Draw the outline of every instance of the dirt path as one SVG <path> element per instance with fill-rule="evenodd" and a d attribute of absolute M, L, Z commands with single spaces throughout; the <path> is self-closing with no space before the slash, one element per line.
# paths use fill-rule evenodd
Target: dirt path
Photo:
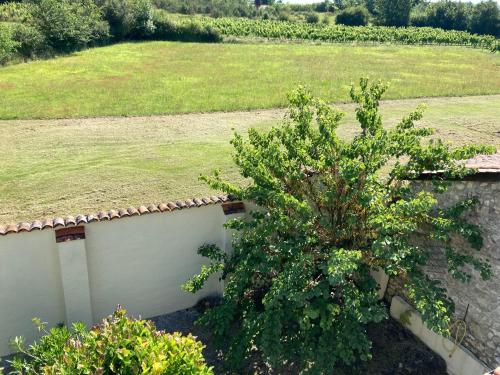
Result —
<path fill-rule="evenodd" d="M 114 117 L 103 117 L 68 119 L 28 120 L 0 120 L 0 127 L 11 126 L 26 126 L 33 125 L 71 127 L 86 126 L 89 131 L 104 125 L 126 127 L 132 125 L 138 126 L 143 125 L 167 125 L 180 135 L 188 135 L 194 132 L 202 132 L 207 129 L 213 130 L 213 125 L 220 124 L 233 124 L 239 127 L 247 123 L 253 124 L 261 122 L 280 120 L 286 114 L 286 109 L 280 108 L 278 109 L 266 109 L 243 111 L 195 113 L 168 115 Z M 435 104 L 441 106 L 462 104 L 466 105 L 475 104 L 482 101 L 492 101 L 500 103 L 500 95 L 486 95 L 480 96 L 424 98 L 381 101 L 381 106 L 387 110 L 405 110 L 423 103 L 432 108 Z M 346 111 L 351 111 L 356 106 L 351 103 L 335 103 L 331 105 Z"/>

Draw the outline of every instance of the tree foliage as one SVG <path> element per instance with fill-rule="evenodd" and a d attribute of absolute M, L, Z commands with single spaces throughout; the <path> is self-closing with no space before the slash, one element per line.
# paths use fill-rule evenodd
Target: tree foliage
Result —
<path fill-rule="evenodd" d="M 95 0 L 102 10 L 106 21 L 109 23 L 111 34 L 115 40 L 132 39 L 144 39 L 153 34 L 155 27 L 153 20 L 153 6 L 150 0 Z"/>
<path fill-rule="evenodd" d="M 58 51 L 67 52 L 86 47 L 94 44 L 108 37 L 109 27 L 102 19 L 102 14 L 100 8 L 91 0 L 38 0 L 34 2 L 37 6 L 33 9 L 34 21 L 37 27 L 44 36 L 46 41 L 50 47 Z"/>
<path fill-rule="evenodd" d="M 500 36 L 500 14 L 499 10 L 498 5 L 495 1 L 491 0 L 483 2 L 476 5 L 473 10 L 471 15 L 470 24 L 470 30 L 475 33 L 482 34 L 488 34 L 496 36 Z"/>
<path fill-rule="evenodd" d="M 336 17 L 336 23 L 339 24 L 351 26 L 366 26 L 368 23 L 370 15 L 368 11 L 365 7 L 361 6 L 357 6 L 355 7 L 351 7 L 344 10 L 338 13 Z"/>
<path fill-rule="evenodd" d="M 412 7 L 412 0 L 376 0 L 376 11 L 378 15 L 378 19 L 380 24 L 387 26 L 399 26 L 397 27 L 406 26 L 409 24 L 410 14 Z"/>
<path fill-rule="evenodd" d="M 226 357 L 229 364 L 237 369 L 257 350 L 266 362 L 278 370 L 292 363 L 309 373 L 330 374 L 336 366 L 349 366 L 360 360 L 369 360 L 371 344 L 365 333 L 366 323 L 382 321 L 387 315 L 385 307 L 377 300 L 377 285 L 370 273 L 378 266 L 391 276 L 404 276 L 410 297 L 430 327 L 445 334 L 455 305 L 438 282 L 428 277 L 424 270 L 429 254 L 427 249 L 418 247 L 412 240 L 415 231 L 427 228 L 429 235 L 444 244 L 451 275 L 463 281 L 470 277 L 463 266 L 470 264 L 486 279 L 490 276 L 489 266 L 474 255 L 452 247 L 450 238 L 455 234 L 464 236 L 476 250 L 482 246 L 479 228 L 465 221 L 460 215 L 475 203 L 472 198 L 448 210 L 438 210 L 436 197 L 447 185 L 436 177 L 434 191 L 416 191 L 408 181 L 426 170 L 439 171 L 444 178 L 461 177 L 471 172 L 455 161 L 494 150 L 480 146 L 466 146 L 455 149 L 440 141 L 423 141 L 433 130 L 414 126 L 422 116 L 422 107 L 404 117 L 395 128 L 384 128 L 379 110 L 379 101 L 386 90 L 385 85 L 362 79 L 359 87 L 350 89 L 351 98 L 357 104 L 356 115 L 360 125 L 358 134 L 351 140 L 340 139 L 336 131 L 343 114 L 301 87 L 290 94 L 290 110 L 283 124 L 264 133 L 251 128 L 247 139 L 237 133 L 232 141 L 235 162 L 248 185 L 238 186 L 222 180 L 218 172 L 211 177 L 204 177 L 211 187 L 255 203 L 258 207 L 250 213 L 250 218 L 230 221 L 226 227 L 239 231 L 233 241 L 233 254 L 226 254 L 214 245 L 201 246 L 199 253 L 212 261 L 201 273 L 186 283 L 184 289 L 193 292 L 199 290 L 211 274 L 221 272 L 226 288 L 221 305 L 206 312 L 200 321 L 212 328 L 217 339 L 229 346 Z"/>

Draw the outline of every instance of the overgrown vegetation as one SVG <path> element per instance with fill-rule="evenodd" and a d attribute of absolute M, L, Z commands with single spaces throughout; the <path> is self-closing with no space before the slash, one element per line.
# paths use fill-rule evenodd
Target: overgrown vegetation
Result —
<path fill-rule="evenodd" d="M 0 5 L 0 19 L 8 21 L 0 24 L 0 65 L 12 60 L 51 57 L 58 54 L 71 52 L 94 46 L 98 46 L 128 40 L 177 40 L 197 42 L 218 42 L 222 38 L 208 25 L 203 25 L 195 20 L 177 22 L 153 7 L 151 0 L 30 0 L 24 3 L 9 3 Z"/>
<path fill-rule="evenodd" d="M 223 180 L 218 173 L 203 179 L 213 188 L 255 203 L 260 208 L 250 213 L 250 218 L 230 221 L 226 227 L 239 231 L 233 240 L 233 254 L 228 255 L 214 245 L 203 245 L 198 252 L 212 261 L 183 286 L 187 291 L 197 292 L 212 273 L 221 273 L 226 286 L 222 304 L 202 315 L 201 322 L 211 327 L 219 341 L 229 348 L 226 354 L 227 364 L 237 371 L 246 365 L 244 361 L 257 354 L 279 372 L 291 365 L 309 373 L 330 374 L 335 368 L 355 366 L 357 361 L 370 359 L 371 344 L 366 335 L 366 324 L 387 318 L 386 308 L 377 300 L 377 286 L 371 275 L 372 269 L 381 268 L 390 276 L 404 276 L 409 296 L 429 326 L 437 332 L 447 334 L 454 307 L 444 288 L 424 272 L 430 250 L 414 245 L 412 238 L 417 230 L 424 230 L 446 249 L 443 256 L 453 277 L 464 282 L 471 278 L 469 265 L 487 279 L 492 275 L 489 264 L 480 260 L 475 253 L 483 246 L 480 229 L 463 219 L 462 214 L 475 205 L 474 198 L 467 199 L 448 209 L 437 209 L 437 196 L 446 190 L 447 184 L 441 178 L 461 178 L 471 172 L 456 161 L 482 153 L 495 152 L 491 147 L 469 145 L 454 149 L 440 140 L 425 142 L 424 138 L 432 134 L 432 129 L 415 127 L 415 122 L 422 118 L 422 108 L 418 108 L 403 118 L 394 129 L 384 129 L 379 111 L 379 101 L 386 89 L 385 85 L 362 79 L 359 88 L 353 87 L 349 95 L 357 105 L 356 116 L 360 126 L 358 134 L 348 142 L 337 137 L 337 128 L 343 114 L 301 87 L 291 93 L 288 117 L 281 126 L 265 132 L 250 129 L 247 140 L 238 133 L 233 139 L 234 161 L 248 184 L 240 186 Z M 429 191 L 414 190 L 408 181 L 427 171 L 441 171 L 442 176 L 434 179 L 434 188 Z M 452 247 L 451 236 L 462 236 L 471 245 L 472 252 Z"/>
<path fill-rule="evenodd" d="M 178 333 L 170 334 L 158 331 L 152 322 L 127 317 L 125 310 L 120 307 L 99 325 L 88 331 L 83 323 L 75 323 L 71 329 L 64 327 L 57 327 L 47 330 L 46 324 L 37 319 L 33 319 L 43 335 L 40 340 L 26 348 L 21 338 L 14 340 L 15 348 L 22 355 L 13 360 L 14 374 L 34 375 L 39 374 L 82 374 L 146 374 L 212 375 L 212 371 L 205 363 L 202 353 L 203 345 L 190 335 L 186 337 Z"/>

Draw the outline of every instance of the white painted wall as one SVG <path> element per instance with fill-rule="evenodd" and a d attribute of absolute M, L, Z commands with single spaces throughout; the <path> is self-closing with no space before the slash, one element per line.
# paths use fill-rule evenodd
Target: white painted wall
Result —
<path fill-rule="evenodd" d="M 10 350 L 9 342 L 16 336 L 23 336 L 28 341 L 32 341 L 37 335 L 37 331 L 31 321 L 33 317 L 38 317 L 52 325 L 65 321 L 65 308 L 60 268 L 54 233 L 53 230 L 46 230 L 0 237 L 0 355 L 8 354 Z"/>
<path fill-rule="evenodd" d="M 453 351 L 454 343 L 448 339 L 435 333 L 427 328 L 420 315 L 417 311 L 400 297 L 397 296 L 392 298 L 390 313 L 394 319 L 401 321 L 403 315 L 407 315 L 409 323 L 405 326 L 425 344 L 444 359 L 447 365 L 447 370 L 450 375 L 480 375 L 490 370 L 467 350 L 467 349 L 460 345 Z"/>
<path fill-rule="evenodd" d="M 23 336 L 29 342 L 37 337 L 37 332 L 31 321 L 32 317 L 38 317 L 52 326 L 62 322 L 69 324 L 77 318 L 95 324 L 114 311 L 117 304 L 121 304 L 132 314 L 148 318 L 193 306 L 201 297 L 222 292 L 222 287 L 217 278 L 211 279 L 204 290 L 195 295 L 183 291 L 180 286 L 191 276 L 199 272 L 201 266 L 206 260 L 197 254 L 198 247 L 206 243 L 214 243 L 229 251 L 230 235 L 223 227 L 224 222 L 235 215 L 225 216 L 221 206 L 217 204 L 166 213 L 157 213 L 92 223 L 85 225 L 86 239 L 56 243 L 53 229 L 0 236 L 0 356 L 11 353 L 9 343 L 16 336 Z"/>
<path fill-rule="evenodd" d="M 202 297 L 221 290 L 217 280 L 212 280 L 200 294 L 195 296 L 182 290 L 180 286 L 192 275 L 198 272 L 204 259 L 197 254 L 198 247 L 205 243 L 214 243 L 222 247 L 224 215 L 220 205 L 214 205 L 164 214 L 153 214 L 88 225 L 86 229 L 86 244 L 93 315 L 95 322 L 113 312 L 118 303 L 123 305 L 132 314 L 140 314 L 144 317 L 150 317 L 171 312 L 192 306 Z"/>

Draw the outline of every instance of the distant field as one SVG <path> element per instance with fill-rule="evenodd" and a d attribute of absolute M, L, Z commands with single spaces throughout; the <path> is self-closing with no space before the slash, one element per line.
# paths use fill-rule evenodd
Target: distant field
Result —
<path fill-rule="evenodd" d="M 215 168 L 222 168 L 230 179 L 238 180 L 238 176 L 231 160 L 231 148 L 228 142 L 234 128 L 243 133 L 250 127 L 267 128 L 283 117 L 283 110 L 262 110 L 263 111 L 126 118 L 106 118 L 71 120 L 0 121 L 0 223 L 42 218 L 48 216 L 94 212 L 101 209 L 109 209 L 204 195 L 210 191 L 197 177 L 201 174 L 206 174 Z M 490 144 L 500 148 L 500 95 L 457 98 L 444 98 L 391 101 L 382 103 L 384 119 L 389 124 L 395 124 L 402 116 L 421 102 L 426 102 L 428 107 L 422 124 L 437 128 L 437 136 L 457 144 L 472 142 Z M 342 137 L 351 137 L 356 130 L 352 105 L 342 105 L 348 115 L 340 129 Z"/>
<path fill-rule="evenodd" d="M 220 111 L 279 107 L 285 105 L 287 92 L 299 83 L 307 83 L 315 93 L 335 102 L 347 100 L 348 84 L 366 75 L 392 82 L 392 86 L 387 95 L 387 99 L 436 96 L 462 96 L 500 93 L 500 54 L 462 47 L 369 46 L 293 44 L 199 44 L 163 42 L 121 44 L 79 52 L 71 56 L 0 68 L 0 119 L 61 118 L 91 117 L 113 115 L 118 116 Z"/>

